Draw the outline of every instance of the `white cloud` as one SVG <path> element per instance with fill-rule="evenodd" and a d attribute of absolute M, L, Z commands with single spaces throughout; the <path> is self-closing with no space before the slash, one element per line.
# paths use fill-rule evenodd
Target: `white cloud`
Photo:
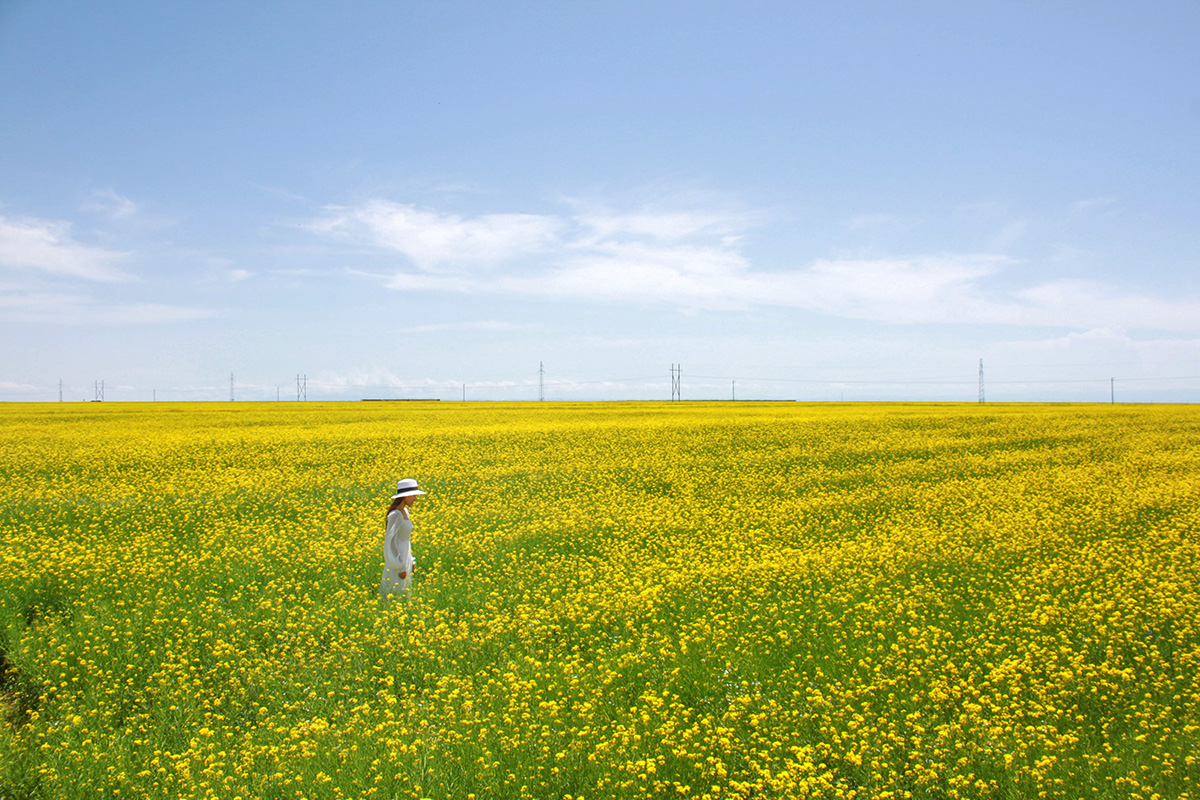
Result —
<path fill-rule="evenodd" d="M 462 277 L 432 275 L 425 273 L 410 273 L 400 272 L 388 278 L 385 285 L 390 289 L 409 292 L 426 291 L 469 292 L 483 288 L 483 283 L 478 279 Z"/>
<path fill-rule="evenodd" d="M 998 271 L 1006 262 L 1004 258 L 975 255 L 947 256 L 912 259 L 863 259 L 821 260 L 806 268 L 789 271 L 755 271 L 741 254 L 728 248 L 691 246 L 607 245 L 538 276 L 523 276 L 497 282 L 496 289 L 523 293 L 672 304 L 693 308 L 726 309 L 760 305 L 791 307 L 838 316 L 901 323 L 944 321 L 999 321 L 1011 318 L 1014 311 L 988 301 L 979 293 L 978 280 Z"/>
<path fill-rule="evenodd" d="M 1018 297 L 1023 300 L 1021 321 L 1039 324 L 1054 324 L 1084 328 L 1114 327 L 1123 329 L 1140 328 L 1200 332 L 1200 302 L 1195 298 L 1160 298 L 1137 294 L 1116 292 L 1113 288 L 1096 282 L 1064 279 L 1047 282 L 1018 292 Z"/>
<path fill-rule="evenodd" d="M 1020 376 L 1051 380 L 1069 380 L 1083 377 L 1102 380 L 1107 378 L 1147 380 L 1173 378 L 1196 375 L 1190 366 L 1200 360 L 1200 337 L 1178 337 L 1136 338 L 1123 330 L 1105 327 L 1069 333 L 1058 337 L 1000 342 L 988 347 L 991 372 L 996 377 Z"/>
<path fill-rule="evenodd" d="M 1026 233 L 1029 226 L 1025 220 L 1014 220 L 1005 224 L 991 236 L 988 242 L 989 247 L 995 251 L 1003 251 L 1007 250 L 1017 243 Z"/>
<path fill-rule="evenodd" d="M 45 391 L 45 387 L 36 386 L 32 384 L 24 383 L 18 383 L 10 381 L 0 381 L 0 394 L 26 394 L 41 391 Z"/>
<path fill-rule="evenodd" d="M 1110 363 L 1121 360 L 1114 357 L 1114 353 L 1127 355 L 1133 352 L 1134 341 L 1125 332 L 1108 328 L 1097 328 L 1084 331 L 1073 331 L 1064 335 L 1050 338 L 1001 342 L 992 346 L 991 350 L 1003 360 L 1034 366 L 1048 365 L 1057 367 L 1080 366 L 1089 366 L 1095 363 Z"/>
<path fill-rule="evenodd" d="M 500 321 L 483 320 L 458 323 L 446 323 L 416 326 L 404 329 L 399 332 L 407 334 L 433 333 L 455 331 L 511 331 L 528 329 L 530 326 Z"/>
<path fill-rule="evenodd" d="M 219 313 L 213 310 L 155 303 L 102 304 L 85 295 L 45 292 L 0 292 L 0 319 L 11 321 L 71 325 L 101 324 L 110 325 L 133 325 L 179 322 L 213 317 Z"/>
<path fill-rule="evenodd" d="M 326 371 L 308 378 L 307 385 L 310 391 L 318 390 L 323 393 L 341 394 L 371 390 L 387 395 L 402 395 L 420 397 L 437 396 L 443 392 L 459 388 L 461 385 L 458 381 L 444 380 L 401 378 L 389 369 L 382 367 L 353 369 L 347 372 Z"/>
<path fill-rule="evenodd" d="M 850 231 L 858 233 L 893 233 L 911 230 L 916 225 L 914 221 L 897 215 L 887 214 L 864 214 L 853 217 L 846 222 L 846 226 Z"/>
<path fill-rule="evenodd" d="M 0 216 L 0 267 L 23 270 L 32 270 L 48 274 L 81 278 L 92 281 L 109 282 L 127 280 L 130 276 L 113 267 L 113 263 L 123 259 L 127 254 L 81 244 L 72 237 L 68 222 L 29 218 L 13 219 Z"/>
<path fill-rule="evenodd" d="M 374 200 L 357 207 L 330 207 L 326 217 L 311 224 L 313 230 L 355 242 L 386 248 L 401 253 L 422 270 L 433 271 L 467 265 L 483 265 L 500 263 L 519 256 L 542 251 L 555 242 L 560 221 L 554 217 L 526 214 L 490 214 L 468 219 L 381 200 Z"/>
<path fill-rule="evenodd" d="M 624 214 L 603 210 L 577 214 L 571 219 L 584 230 L 578 244 L 593 244 L 632 238 L 644 238 L 659 242 L 678 242 L 699 237 L 719 236 L 723 242 L 731 243 L 737 239 L 744 225 L 744 221 L 726 214 L 698 211 L 664 211 L 646 210 Z"/>
<path fill-rule="evenodd" d="M 571 253 L 562 264 L 540 274 L 516 276 L 497 282 L 497 288 L 511 292 L 641 302 L 663 302 L 696 307 L 719 308 L 741 307 L 746 304 L 746 272 L 748 265 L 742 256 L 729 248 L 683 244 L 673 246 L 639 243 L 605 243 L 578 253 Z"/>
<path fill-rule="evenodd" d="M 1055 326 L 1094 329 L 1108 325 L 1129 329 L 1200 330 L 1200 298 L 1160 298 L 1124 292 L 1100 283 L 1053 279 L 1014 290 L 1001 290 L 996 279 L 1021 262 L 993 253 L 951 253 L 905 257 L 823 259 L 788 270 L 757 270 L 741 250 L 741 235 L 754 217 L 743 213 L 723 214 L 709 210 L 641 210 L 626 214 L 594 209 L 563 216 L 495 214 L 466 218 L 378 200 L 353 208 L 341 208 L 310 226 L 315 231 L 405 256 L 420 269 L 397 271 L 385 283 L 394 290 L 509 294 L 673 305 L 689 310 L 782 306 L 845 318 L 892 323 L 951 323 Z M 996 235 L 1006 243 L 1023 234 L 1025 222 L 1013 221 Z M 993 212 L 991 205 L 969 213 Z"/>
<path fill-rule="evenodd" d="M 135 303 L 110 306 L 102 306 L 94 305 L 86 309 L 83 314 L 75 318 L 60 320 L 69 323 L 89 322 L 114 325 L 133 325 L 183 322 L 210 318 L 218 316 L 220 312 L 211 309 L 186 307 L 168 304 L 152 303 Z"/>
<path fill-rule="evenodd" d="M 1079 200 L 1071 203 L 1068 209 L 1068 217 L 1072 219 L 1096 214 L 1115 205 L 1117 201 L 1115 197 L 1096 197 Z"/>
<path fill-rule="evenodd" d="M 140 209 L 136 203 L 110 189 L 93 191 L 91 198 L 83 204 L 84 210 L 106 216 L 114 220 L 128 220 L 137 216 Z"/>
<path fill-rule="evenodd" d="M 979 280 L 999 270 L 1006 260 L 998 257 L 978 255 L 948 255 L 918 258 L 821 260 L 806 269 L 767 277 L 763 281 L 761 302 L 794 306 L 839 316 L 889 322 L 961 321 L 980 313 L 981 302 L 975 292 Z"/>

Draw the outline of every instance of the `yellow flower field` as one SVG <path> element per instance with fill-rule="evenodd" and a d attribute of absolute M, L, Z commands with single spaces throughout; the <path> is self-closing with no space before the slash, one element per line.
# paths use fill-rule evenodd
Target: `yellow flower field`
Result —
<path fill-rule="evenodd" d="M 416 403 L 60 404 L 0 406 L 1 798 L 639 798 L 1111 798 L 1197 797 L 1200 719 L 1200 412 L 1193 407 L 729 403 Z M 410 598 L 378 599 L 384 512 L 396 479 L 414 476 L 428 492 L 414 511 L 417 568 Z"/>

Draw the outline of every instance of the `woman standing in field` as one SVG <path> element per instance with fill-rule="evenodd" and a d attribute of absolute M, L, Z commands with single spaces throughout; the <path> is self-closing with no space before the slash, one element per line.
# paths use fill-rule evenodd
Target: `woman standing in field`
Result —
<path fill-rule="evenodd" d="M 380 591 L 384 600 L 409 589 L 415 560 L 411 552 L 411 537 L 413 526 L 409 513 L 418 495 L 425 495 L 415 479 L 404 479 L 399 481 L 386 517 L 386 529 L 383 546 L 384 556 L 384 566 Z"/>

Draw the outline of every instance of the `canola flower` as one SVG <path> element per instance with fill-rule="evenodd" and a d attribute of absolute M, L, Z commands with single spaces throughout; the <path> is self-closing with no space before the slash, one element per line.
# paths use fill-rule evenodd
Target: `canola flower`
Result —
<path fill-rule="evenodd" d="M 1200 783 L 1200 480 L 1200 414 L 1188 406 L 831 405 L 747 403 L 512 404 L 245 404 L 0 406 L 0 699 L 0 797 L 389 798 L 976 798 L 1189 798 Z M 395 480 L 411 474 L 431 492 L 414 515 L 420 566 L 409 601 L 381 603 L 377 593 L 384 508 Z"/>

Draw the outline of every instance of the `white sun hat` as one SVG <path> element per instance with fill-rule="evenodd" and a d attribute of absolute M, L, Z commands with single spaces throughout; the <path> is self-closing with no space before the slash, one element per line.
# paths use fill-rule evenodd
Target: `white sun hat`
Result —
<path fill-rule="evenodd" d="M 413 479 L 405 479 L 398 481 L 396 493 L 391 499 L 393 500 L 408 496 L 423 495 L 428 494 L 419 489 L 417 481 Z"/>

